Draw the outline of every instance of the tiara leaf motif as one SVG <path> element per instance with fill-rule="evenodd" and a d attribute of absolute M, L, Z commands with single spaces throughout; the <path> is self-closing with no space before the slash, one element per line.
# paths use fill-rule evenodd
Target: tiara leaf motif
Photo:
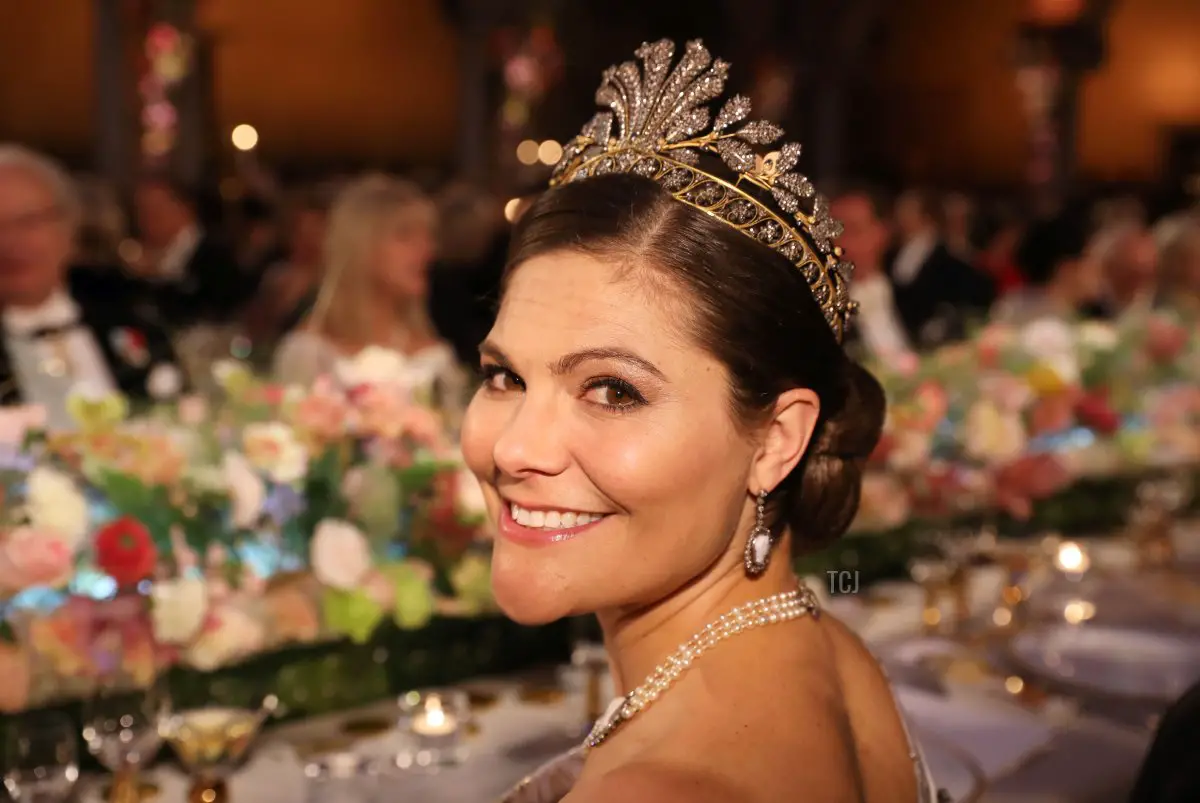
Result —
<path fill-rule="evenodd" d="M 631 173 L 655 180 L 677 199 L 723 222 L 782 254 L 799 268 L 839 342 L 856 305 L 850 300 L 848 285 L 853 266 L 841 258 L 841 250 L 832 244 L 843 228 L 830 215 L 827 203 L 807 178 L 796 171 L 802 146 L 791 141 L 766 154 L 758 150 L 784 139 L 784 129 L 763 119 L 745 122 L 751 115 L 751 100 L 740 94 L 727 99 L 714 118 L 708 104 L 723 94 L 730 64 L 712 57 L 700 40 L 690 41 L 672 70 L 676 47 L 669 39 L 641 45 L 634 54 L 641 62 L 628 61 L 605 70 L 594 100 L 608 111 L 599 111 L 566 147 L 549 183 L 553 186 L 611 173 Z M 729 181 L 697 168 L 704 153 L 716 156 L 735 175 Z"/>

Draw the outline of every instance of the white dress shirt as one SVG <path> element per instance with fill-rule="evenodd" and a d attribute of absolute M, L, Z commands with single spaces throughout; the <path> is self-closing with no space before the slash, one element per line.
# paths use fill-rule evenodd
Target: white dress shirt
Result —
<path fill-rule="evenodd" d="M 884 275 L 876 275 L 857 279 L 850 284 L 850 296 L 859 306 L 853 323 L 869 353 L 878 359 L 885 359 L 909 353 L 911 348 L 895 307 L 891 285 Z"/>
<path fill-rule="evenodd" d="M 902 286 L 910 284 L 916 279 L 923 265 L 937 247 L 937 237 L 932 233 L 925 233 L 917 236 L 902 245 L 897 253 L 893 268 L 893 281 L 898 285 Z"/>
<path fill-rule="evenodd" d="M 158 264 L 158 278 L 169 281 L 182 281 L 185 277 L 187 264 L 192 257 L 202 238 L 202 231 L 196 225 L 190 225 L 179 232 L 163 252 Z"/>
<path fill-rule="evenodd" d="M 57 429 L 71 427 L 71 421 L 66 412 L 66 398 L 78 383 L 100 392 L 114 392 L 117 387 L 100 346 L 89 328 L 81 322 L 78 305 L 61 289 L 40 305 L 32 308 L 6 308 L 0 315 L 4 339 L 10 358 L 13 379 L 20 388 L 25 404 L 41 406 L 46 410 L 48 428 Z M 55 334 L 38 337 L 38 331 L 47 329 L 62 330 Z"/>

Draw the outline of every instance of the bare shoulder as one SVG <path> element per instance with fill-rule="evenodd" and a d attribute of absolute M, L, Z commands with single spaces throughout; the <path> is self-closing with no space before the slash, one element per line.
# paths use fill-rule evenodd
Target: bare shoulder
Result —
<path fill-rule="evenodd" d="M 707 770 L 699 766 L 673 767 L 667 764 L 645 762 L 623 766 L 590 782 L 581 782 L 562 803 L 712 803 L 777 803 L 785 800 L 791 803 L 802 803 L 807 800 L 823 803 L 864 803 L 857 784 L 832 782 L 830 778 L 815 777 L 803 784 L 779 785 L 748 771 L 733 779 L 716 770 Z"/>
<path fill-rule="evenodd" d="M 622 766 L 590 781 L 583 781 L 564 799 L 563 803 L 652 803 L 740 803 L 747 799 L 744 792 L 718 775 L 694 767 L 676 768 L 665 764 L 642 762 Z"/>

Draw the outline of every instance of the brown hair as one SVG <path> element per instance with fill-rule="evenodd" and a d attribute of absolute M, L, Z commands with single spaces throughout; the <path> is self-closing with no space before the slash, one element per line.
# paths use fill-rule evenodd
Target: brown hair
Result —
<path fill-rule="evenodd" d="M 768 503 L 769 524 L 777 537 L 785 528 L 793 532 L 793 548 L 802 553 L 824 546 L 844 533 L 857 511 L 864 463 L 881 436 L 885 402 L 877 380 L 848 358 L 837 342 L 801 272 L 785 258 L 720 221 L 675 200 L 650 179 L 620 173 L 560 186 L 542 195 L 517 224 L 508 266 L 509 273 L 534 256 L 566 248 L 601 257 L 619 257 L 621 264 L 652 270 L 645 278 L 670 280 L 686 288 L 690 297 L 690 326 L 695 340 L 726 366 L 730 377 L 732 415 L 747 430 L 766 421 L 780 393 L 799 387 L 812 389 L 820 399 L 820 413 L 809 449 L 796 468 L 772 493 Z"/>

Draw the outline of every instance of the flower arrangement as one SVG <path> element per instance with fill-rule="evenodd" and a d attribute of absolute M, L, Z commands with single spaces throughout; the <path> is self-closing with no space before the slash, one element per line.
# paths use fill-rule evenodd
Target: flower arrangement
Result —
<path fill-rule="evenodd" d="M 261 381 L 239 363 L 221 363 L 214 368 L 220 399 L 184 398 L 133 419 L 122 397 L 76 392 L 68 405 L 76 427 L 66 432 L 47 432 L 35 410 L 9 410 L 0 426 L 6 461 L 0 469 L 0 598 L 7 608 L 0 666 L 16 680 L 0 691 L 0 710 L 19 710 L 42 701 L 83 694 L 97 682 L 145 683 L 165 667 L 177 665 L 208 671 L 287 644 L 343 638 L 365 643 L 384 620 L 402 629 L 422 628 L 434 614 L 468 616 L 491 610 L 489 558 L 478 550 L 483 519 L 478 489 L 399 355 L 369 348 L 308 388 L 282 388 Z"/>
<path fill-rule="evenodd" d="M 888 415 L 882 440 L 871 460 L 856 528 L 861 531 L 892 530 L 915 517 L 946 517 L 974 510 L 999 510 L 1017 518 L 1028 518 L 1034 502 L 1052 496 L 1081 479 L 1141 472 L 1150 468 L 1200 464 L 1200 334 L 1195 326 L 1170 312 L 1157 311 L 1127 318 L 1116 324 L 1040 320 L 1023 327 L 988 325 L 967 342 L 950 346 L 923 358 L 870 367 L 888 394 Z"/>

